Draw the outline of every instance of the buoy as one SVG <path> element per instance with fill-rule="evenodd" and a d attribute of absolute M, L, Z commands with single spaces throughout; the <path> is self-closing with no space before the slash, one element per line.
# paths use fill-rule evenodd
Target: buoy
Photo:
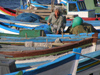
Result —
<path fill-rule="evenodd" d="M 74 26 L 82 25 L 83 21 L 84 20 L 80 17 L 75 17 L 72 24 L 72 28 L 76 27 Z"/>

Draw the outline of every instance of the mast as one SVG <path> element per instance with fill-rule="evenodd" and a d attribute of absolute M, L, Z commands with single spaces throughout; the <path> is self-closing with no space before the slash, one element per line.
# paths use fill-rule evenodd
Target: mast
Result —
<path fill-rule="evenodd" d="M 54 4 L 55 0 L 51 0 L 51 12 L 53 12 L 54 8 Z"/>

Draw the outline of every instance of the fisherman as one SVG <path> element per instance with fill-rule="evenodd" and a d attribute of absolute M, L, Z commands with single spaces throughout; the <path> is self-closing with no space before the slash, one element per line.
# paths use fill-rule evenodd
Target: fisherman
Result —
<path fill-rule="evenodd" d="M 97 31 L 92 25 L 87 23 L 83 23 L 83 19 L 80 17 L 75 17 L 71 26 L 69 26 L 66 32 L 72 34 L 86 33 L 94 32 L 98 32 Z"/>
<path fill-rule="evenodd" d="M 60 34 L 62 30 L 64 30 L 66 24 L 66 20 L 64 16 L 63 17 L 60 11 L 60 8 L 58 7 L 57 6 L 54 10 L 54 12 L 52 12 L 47 21 L 47 24 L 51 26 L 51 31 L 56 34 Z"/>

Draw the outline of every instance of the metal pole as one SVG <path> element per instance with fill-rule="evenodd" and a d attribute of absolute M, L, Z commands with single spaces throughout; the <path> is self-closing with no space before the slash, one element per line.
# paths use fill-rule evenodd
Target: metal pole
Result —
<path fill-rule="evenodd" d="M 78 54 L 84 57 L 90 58 L 94 60 L 100 61 L 100 59 L 94 58 L 87 56 L 80 54 L 82 53 L 72 52 Z"/>

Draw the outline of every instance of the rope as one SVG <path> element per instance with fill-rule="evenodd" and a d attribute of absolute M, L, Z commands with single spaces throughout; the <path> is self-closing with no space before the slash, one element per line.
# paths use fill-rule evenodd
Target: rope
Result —
<path fill-rule="evenodd" d="M 94 60 L 100 61 L 100 59 L 94 58 L 87 56 L 80 54 L 82 53 L 72 52 L 78 54 L 84 57 L 90 58 Z"/>

